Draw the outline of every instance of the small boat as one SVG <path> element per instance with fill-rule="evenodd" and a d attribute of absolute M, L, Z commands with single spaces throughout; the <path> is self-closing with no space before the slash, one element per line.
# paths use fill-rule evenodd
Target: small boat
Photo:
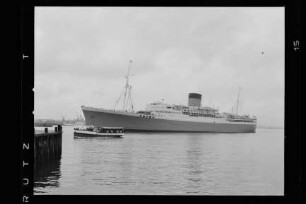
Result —
<path fill-rule="evenodd" d="M 96 127 L 91 126 L 87 127 L 75 127 L 74 130 L 74 135 L 80 137 L 122 137 L 124 134 L 124 128 L 122 127 Z"/>

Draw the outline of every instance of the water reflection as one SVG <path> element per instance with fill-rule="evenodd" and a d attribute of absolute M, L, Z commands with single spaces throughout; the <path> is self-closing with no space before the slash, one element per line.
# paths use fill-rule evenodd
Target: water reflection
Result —
<path fill-rule="evenodd" d="M 194 190 L 200 188 L 202 184 L 202 176 L 203 171 L 202 166 L 203 160 L 203 153 L 200 148 L 201 144 L 201 139 L 203 139 L 197 136 L 199 135 L 195 135 L 193 136 L 188 138 L 187 142 L 188 146 L 188 148 L 186 151 L 186 157 L 187 163 L 186 167 L 187 169 L 187 173 L 186 180 L 187 178 L 186 185 L 186 193 L 189 194 L 198 194 L 199 192 L 198 190 Z"/>
<path fill-rule="evenodd" d="M 35 192 L 41 192 L 39 189 L 47 187 L 59 187 L 59 180 L 61 176 L 60 167 L 60 160 L 58 159 L 56 160 L 46 161 L 42 163 L 35 165 L 34 170 L 34 188 Z"/>

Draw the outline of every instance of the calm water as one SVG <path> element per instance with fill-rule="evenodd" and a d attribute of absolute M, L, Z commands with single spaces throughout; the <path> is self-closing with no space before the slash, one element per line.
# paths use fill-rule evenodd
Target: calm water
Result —
<path fill-rule="evenodd" d="M 73 127 L 63 126 L 63 132 L 62 157 L 60 161 L 49 162 L 35 171 L 35 194 L 76 195 L 160 195 L 283 195 L 284 191 L 284 129 L 257 129 L 257 133 L 240 134 L 180 133 L 171 134 L 167 133 L 161 134 L 126 133 L 123 138 L 73 138 Z"/>

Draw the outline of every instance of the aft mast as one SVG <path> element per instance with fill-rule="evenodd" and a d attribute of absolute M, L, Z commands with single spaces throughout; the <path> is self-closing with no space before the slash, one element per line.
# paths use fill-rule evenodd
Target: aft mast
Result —
<path fill-rule="evenodd" d="M 239 111 L 240 95 L 241 87 L 239 86 L 237 100 L 237 104 L 236 115 L 238 115 Z"/>

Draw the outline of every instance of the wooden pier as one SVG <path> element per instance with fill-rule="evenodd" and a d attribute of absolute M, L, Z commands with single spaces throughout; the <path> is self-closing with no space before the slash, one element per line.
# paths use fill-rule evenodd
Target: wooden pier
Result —
<path fill-rule="evenodd" d="M 61 158 L 62 148 L 62 127 L 61 125 L 57 125 L 57 126 L 40 128 L 40 131 L 35 128 L 34 141 L 34 163 L 35 165 L 40 163 L 59 159 Z"/>

